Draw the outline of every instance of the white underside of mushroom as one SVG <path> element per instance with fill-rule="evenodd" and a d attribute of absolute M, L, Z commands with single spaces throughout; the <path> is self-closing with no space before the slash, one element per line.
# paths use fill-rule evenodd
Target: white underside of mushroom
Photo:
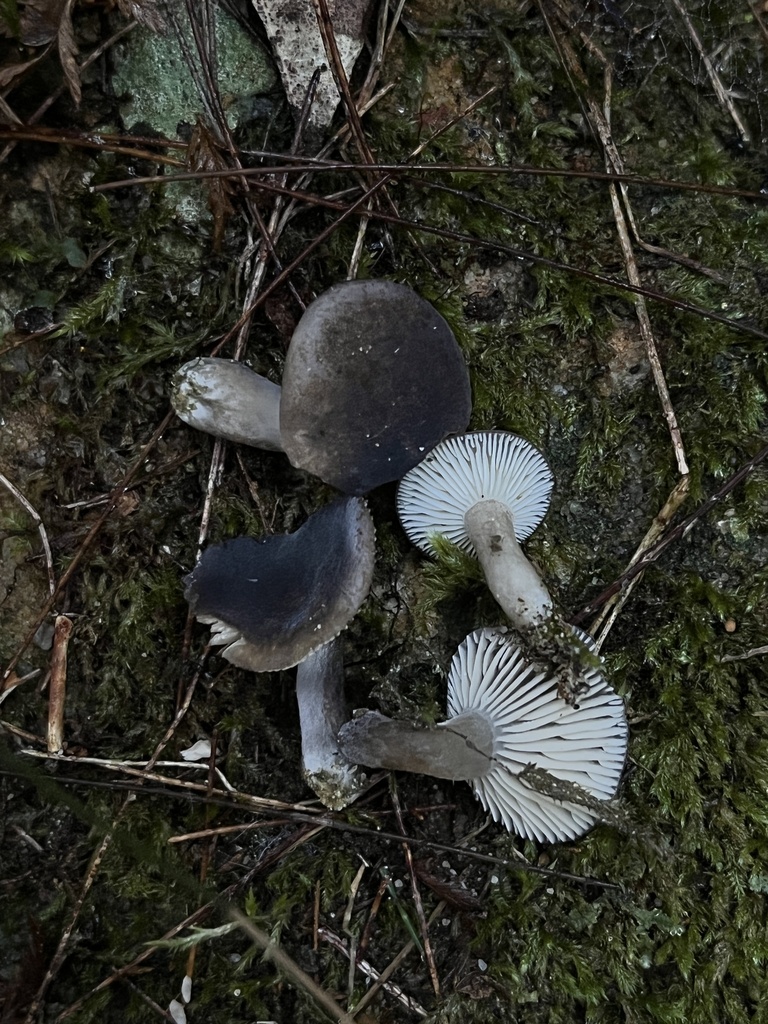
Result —
<path fill-rule="evenodd" d="M 357 767 L 339 750 L 338 733 L 347 716 L 343 688 L 343 663 L 341 642 L 337 639 L 318 649 L 297 666 L 296 683 L 302 742 L 302 771 L 304 779 L 317 795 L 324 805 L 334 810 L 341 810 L 356 798 L 366 786 L 366 778 Z"/>
<path fill-rule="evenodd" d="M 239 362 L 217 358 L 197 358 L 183 365 L 174 376 L 171 399 L 175 411 L 184 422 L 196 429 L 230 441 L 276 451 L 283 451 L 280 433 L 280 387 Z"/>
<path fill-rule="evenodd" d="M 561 841 L 578 837 L 601 819 L 600 803 L 611 799 L 617 791 L 626 755 L 627 728 L 623 702 L 597 670 L 585 673 L 586 689 L 575 706 L 560 697 L 556 680 L 549 673 L 535 673 L 503 629 L 480 629 L 469 635 L 455 654 L 448 677 L 448 720 L 431 729 L 420 729 L 407 722 L 394 721 L 374 712 L 367 712 L 342 727 L 339 738 L 341 750 L 350 759 L 372 767 L 419 772 L 470 783 L 479 799 L 496 821 L 517 834 L 540 841 Z M 530 778 L 537 773 L 546 777 L 548 792 L 542 792 Z"/>
<path fill-rule="evenodd" d="M 471 507 L 464 516 L 464 524 L 470 540 L 480 562 L 487 582 L 492 594 L 517 630 L 525 631 L 538 627 L 553 617 L 553 607 L 550 595 L 534 567 L 524 554 L 516 537 L 513 518 L 507 506 L 499 501 L 491 499 L 478 502 Z"/>

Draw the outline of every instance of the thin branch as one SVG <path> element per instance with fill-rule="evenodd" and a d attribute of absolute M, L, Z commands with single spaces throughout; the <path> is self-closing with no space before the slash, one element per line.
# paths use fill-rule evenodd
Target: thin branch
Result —
<path fill-rule="evenodd" d="M 354 1018 L 340 1008 L 333 998 L 323 989 L 282 949 L 262 930 L 256 927 L 244 914 L 233 908 L 230 915 L 233 919 L 253 942 L 263 950 L 266 958 L 272 960 L 291 982 L 301 988 L 314 999 L 316 1003 L 340 1024 L 354 1024 Z"/>
<path fill-rule="evenodd" d="M 700 37 L 688 14 L 680 0 L 671 0 L 683 21 L 703 64 L 714 90 L 716 97 L 730 115 L 744 143 L 749 144 L 751 140 L 751 135 L 735 106 L 728 91 L 724 87 L 714 66 L 708 55 Z"/>
<path fill-rule="evenodd" d="M 69 565 L 60 578 L 51 595 L 38 614 L 24 639 L 4 671 L 3 678 L 7 678 L 16 666 L 28 647 L 33 641 L 39 627 L 52 609 L 58 596 L 69 582 L 79 567 L 85 556 L 116 507 L 135 476 L 159 441 L 168 426 L 175 416 L 174 412 L 169 412 L 158 426 L 134 463 L 129 469 L 118 486 L 113 489 L 106 507 L 89 531 Z"/>
<path fill-rule="evenodd" d="M 0 473 L 0 482 L 24 508 L 34 521 L 39 533 L 45 556 L 50 594 L 52 600 L 57 591 L 52 555 L 46 529 L 42 519 L 32 505 L 19 489 L 15 487 L 6 476 Z"/>
<path fill-rule="evenodd" d="M 688 534 L 699 519 L 706 515 L 715 505 L 732 491 L 768 457 L 768 444 L 735 473 L 688 517 L 650 548 L 641 559 L 629 568 L 597 596 L 590 601 L 574 616 L 568 620 L 573 624 L 579 624 L 590 615 L 595 613 L 608 599 L 628 585 L 631 580 L 641 573 L 650 565 L 673 543 Z"/>

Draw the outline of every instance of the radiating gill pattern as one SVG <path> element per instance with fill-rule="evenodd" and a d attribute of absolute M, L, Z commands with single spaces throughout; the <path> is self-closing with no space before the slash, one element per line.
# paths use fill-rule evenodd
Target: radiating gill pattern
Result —
<path fill-rule="evenodd" d="M 507 432 L 492 431 L 472 433 L 450 437 L 435 447 L 422 462 L 404 476 L 398 488 L 398 510 L 401 521 L 412 542 L 427 553 L 432 553 L 431 536 L 439 533 L 471 554 L 475 553 L 464 526 L 464 514 L 480 500 L 496 499 L 508 506 L 512 514 L 518 542 L 526 539 L 540 523 L 548 508 L 553 482 L 552 473 L 541 453 L 523 438 Z"/>
<path fill-rule="evenodd" d="M 576 784 L 600 801 L 615 796 L 624 764 L 627 745 L 627 727 L 623 702 L 596 669 L 586 673 L 588 689 L 580 696 L 578 706 L 567 703 L 559 694 L 555 678 L 532 670 L 511 638 L 502 629 L 488 628 L 474 631 L 465 639 L 454 656 L 448 676 L 448 710 L 451 717 L 473 709 L 488 717 L 494 731 L 494 749 L 487 774 L 470 781 L 479 799 L 497 822 L 523 836 L 541 841 L 557 841 L 578 836 L 594 825 L 598 815 L 572 801 L 561 801 L 527 787 L 518 777 L 528 765 L 545 770 L 558 781 Z"/>

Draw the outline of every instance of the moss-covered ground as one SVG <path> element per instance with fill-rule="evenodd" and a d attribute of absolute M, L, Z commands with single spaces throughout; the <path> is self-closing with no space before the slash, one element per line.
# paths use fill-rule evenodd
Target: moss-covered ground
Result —
<path fill-rule="evenodd" d="M 188 626 L 182 579 L 194 564 L 214 442 L 173 419 L 143 458 L 145 447 L 169 410 L 168 381 L 182 360 L 209 351 L 240 315 L 250 265 L 240 259 L 258 229 L 236 188 L 226 224 L 180 212 L 178 193 L 154 185 L 94 193 L 87 187 L 162 171 L 143 142 L 138 155 L 21 139 L 0 165 L 4 218 L 0 241 L 0 473 L 26 496 L 46 527 L 57 579 L 79 560 L 53 607 L 75 623 L 68 654 L 63 763 L 29 755 L 45 751 L 52 613 L 14 665 L 18 678 L 41 669 L 3 700 L 0 742 L 0 983 L 4 1021 L 143 1022 L 162 1016 L 190 972 L 189 1022 L 312 1022 L 330 1019 L 290 971 L 273 965 L 230 920 L 232 906 L 246 913 L 328 994 L 353 1008 L 370 984 L 325 937 L 333 932 L 380 972 L 413 940 L 391 979 L 435 1023 L 744 1024 L 768 1021 L 768 654 L 768 475 L 761 465 L 646 570 L 606 637 L 601 653 L 630 718 L 629 758 L 620 797 L 632 825 L 624 833 L 602 824 L 577 842 L 539 847 L 490 824 L 466 785 L 400 775 L 396 792 L 414 858 L 440 991 L 432 984 L 402 845 L 391 787 L 384 779 L 358 804 L 319 825 L 299 772 L 299 737 L 292 671 L 255 678 L 204 652 L 207 630 Z M 568 4 L 415 0 L 406 4 L 379 79 L 394 86 L 362 120 L 370 148 L 382 163 L 398 162 L 490 88 L 496 91 L 427 146 L 418 160 L 470 169 L 413 172 L 388 184 L 400 217 L 444 232 L 438 235 L 371 218 L 357 274 L 408 282 L 438 307 L 455 330 L 473 376 L 473 427 L 512 429 L 539 445 L 557 479 L 552 510 L 527 547 L 568 618 L 621 574 L 681 475 L 639 327 L 608 191 L 594 109 L 609 109 L 613 140 L 628 173 L 668 182 L 626 187 L 640 241 L 632 239 L 642 287 L 689 305 L 647 299 L 650 322 L 690 468 L 688 497 L 676 516 L 687 516 L 767 443 L 768 207 L 765 199 L 768 19 L 760 4 L 702 1 Z M 475 569 L 451 553 L 431 564 L 411 548 L 395 516 L 394 485 L 369 495 L 379 546 L 374 591 L 344 637 L 350 704 L 431 722 L 443 714 L 445 667 L 467 631 L 500 618 Z M 273 453 L 228 449 L 211 500 L 208 540 L 293 529 L 332 493 Z M 5 486 L 0 489 L 0 661 L 14 661 L 49 594 L 38 524 Z M 208 771 L 157 766 L 155 778 L 138 780 L 87 759 L 148 760 L 196 683 L 160 760 L 172 762 L 198 738 L 214 739 L 221 771 L 236 791 L 293 805 L 307 801 L 307 816 L 204 795 Z M 152 126 L 121 123 L 108 52 L 85 74 L 80 108 L 63 92 L 41 123 L 83 137 L 100 128 L 149 136 Z M 299 306 L 284 286 L 254 313 L 245 359 L 276 382 Z M 301 262 L 289 279 L 304 302 L 347 275 L 359 224 L 352 216 Z M 276 87 L 236 129 L 241 148 L 286 151 L 294 129 Z M 61 81 L 53 54 L 6 94 L 23 121 Z M 302 204 L 278 243 L 285 266 L 339 214 Z M 85 54 L 122 24 L 117 13 L 86 3 L 75 8 L 75 33 Z M 362 1008 L 357 1021 L 414 1021 L 420 1014 L 389 991 Z M 359 188 L 359 178 L 338 170 L 314 177 L 304 188 L 324 197 Z M 505 165 L 587 172 L 584 178 L 487 170 Z M 155 945 L 164 936 L 199 939 L 192 962 L 188 945 Z M 199 181 L 184 196 L 204 211 L 208 191 Z M 173 837 L 227 826 L 220 835 L 171 843 Z M 115 507 L 104 502 L 141 459 Z M 13 37 L 2 40 L 3 61 L 19 52 Z M 171 778 L 198 782 L 204 789 L 172 789 Z M 253 192 L 265 220 L 274 198 Z M 190 917 L 210 935 L 177 928 Z M 14 0 L 0 8 L 13 29 Z"/>

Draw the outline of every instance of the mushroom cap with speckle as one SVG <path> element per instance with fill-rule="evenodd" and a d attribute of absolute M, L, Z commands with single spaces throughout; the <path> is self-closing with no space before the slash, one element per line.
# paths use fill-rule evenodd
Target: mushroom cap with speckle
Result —
<path fill-rule="evenodd" d="M 569 786 L 599 801 L 610 800 L 617 791 L 626 758 L 628 732 L 623 701 L 596 669 L 585 672 L 586 690 L 579 695 L 578 704 L 568 703 L 559 695 L 557 681 L 546 673 L 536 673 L 504 628 L 484 628 L 468 635 L 455 654 L 448 675 L 448 711 L 452 718 L 473 710 L 487 716 L 495 733 L 489 771 L 469 780 L 478 798 L 495 820 L 519 835 L 542 841 L 561 841 L 582 835 L 599 820 L 599 813 L 569 797 Z M 562 800 L 530 787 L 521 776 L 528 768 L 543 770 L 555 784 L 564 787 Z M 577 634 L 590 647 L 592 638 Z M 450 718 L 440 726 L 450 729 Z"/>
<path fill-rule="evenodd" d="M 551 470 L 539 450 L 518 435 L 502 431 L 471 432 L 448 438 L 435 447 L 424 460 L 403 477 L 399 485 L 397 500 L 399 517 L 411 541 L 426 553 L 432 553 L 431 535 L 442 535 L 472 555 L 476 555 L 465 527 L 464 518 L 468 510 L 479 501 L 496 500 L 507 506 L 512 514 L 517 541 L 528 538 L 544 517 L 549 505 L 553 482 Z"/>
<path fill-rule="evenodd" d="M 408 287 L 384 280 L 350 281 L 331 287 L 311 303 L 299 322 L 288 349 L 282 381 L 280 424 L 283 447 L 293 465 L 312 473 L 347 494 L 363 494 L 377 486 L 399 478 L 420 461 L 443 437 L 466 428 L 472 410 L 468 371 L 451 329 L 434 308 Z"/>
<path fill-rule="evenodd" d="M 186 580 L 185 596 L 198 620 L 212 626 L 211 644 L 227 645 L 221 655 L 239 667 L 255 672 L 274 671 L 290 668 L 339 634 L 358 611 L 369 591 L 373 572 L 375 540 L 373 521 L 363 499 L 345 497 L 317 511 L 294 533 L 260 538 L 241 537 L 207 548 Z"/>

